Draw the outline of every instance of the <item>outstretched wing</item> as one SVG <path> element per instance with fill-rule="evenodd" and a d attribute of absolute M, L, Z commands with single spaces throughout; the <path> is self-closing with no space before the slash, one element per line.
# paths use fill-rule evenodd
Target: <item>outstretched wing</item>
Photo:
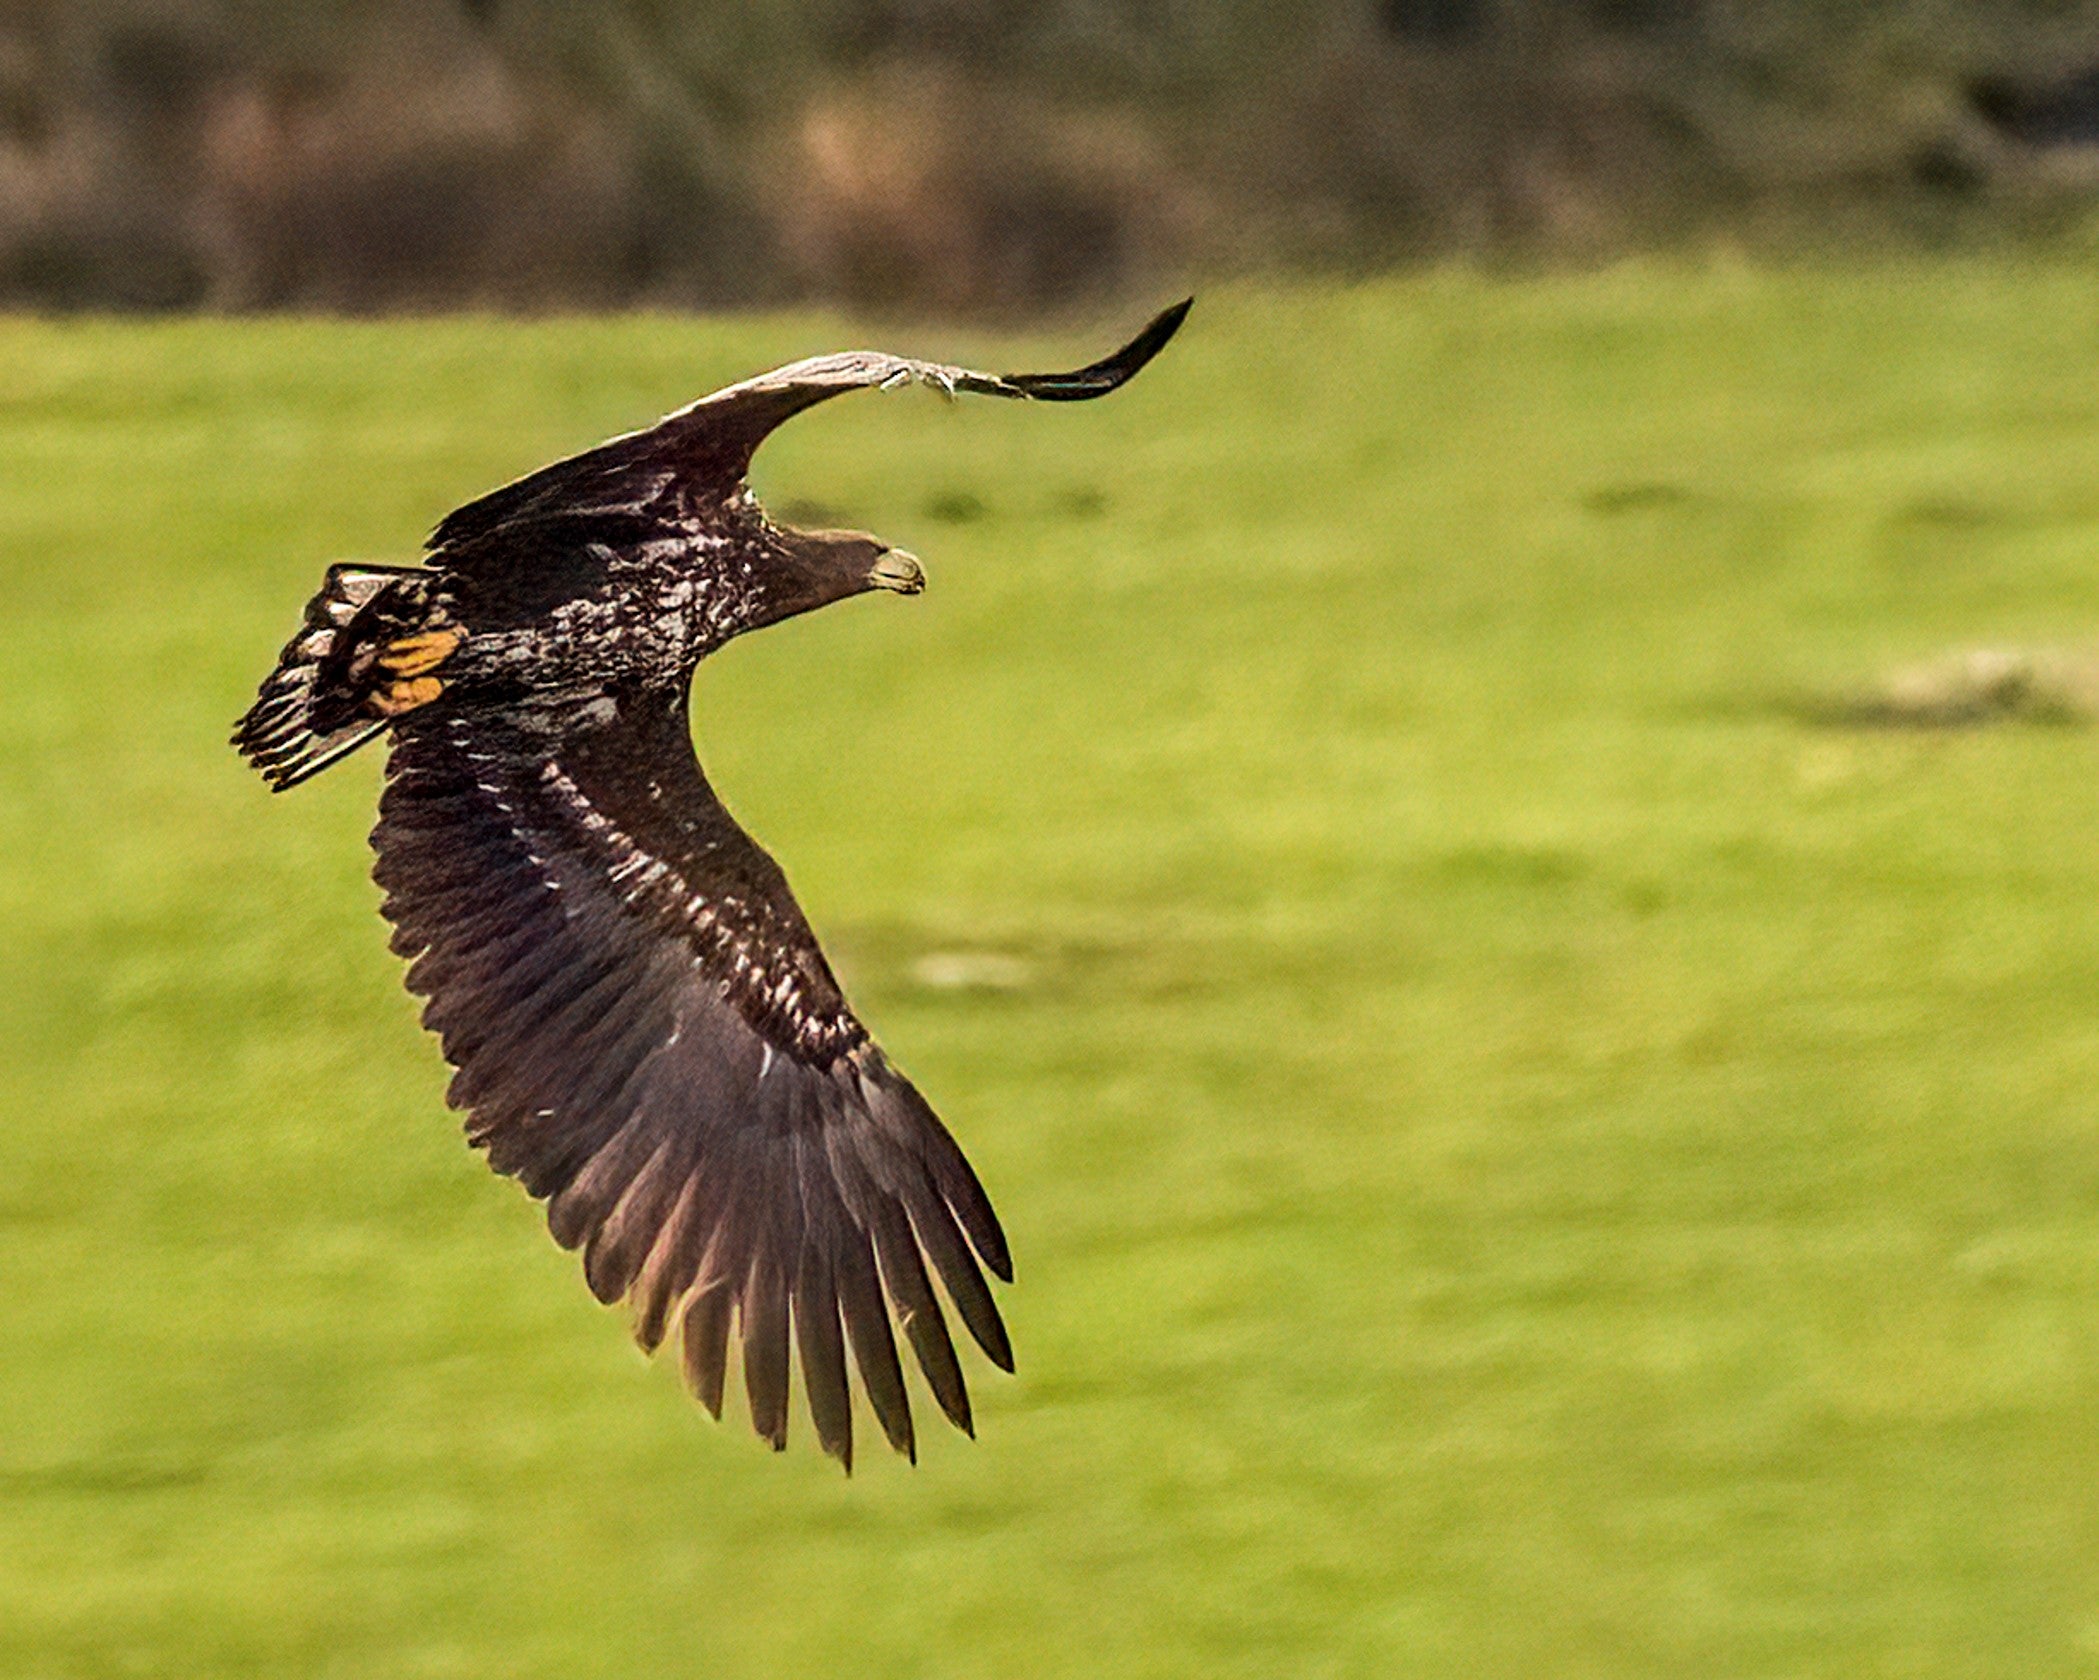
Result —
<path fill-rule="evenodd" d="M 725 388 L 676 412 L 649 429 L 623 436 L 544 468 L 461 507 L 441 521 L 429 544 L 449 557 L 508 526 L 586 509 L 617 511 L 645 505 L 669 482 L 709 484 L 725 495 L 741 481 L 759 444 L 779 425 L 811 406 L 851 390 L 923 384 L 945 391 L 1052 401 L 1087 400 L 1109 393 L 1132 379 L 1175 334 L 1193 303 L 1189 298 L 1162 312 L 1127 344 L 1107 357 L 1071 373 L 991 374 L 869 351 L 842 352 L 796 362 Z"/>
<path fill-rule="evenodd" d="M 704 425 L 710 438 L 737 455 L 745 465 L 765 437 L 784 421 L 826 399 L 859 388 L 893 389 L 916 383 L 945 391 L 1055 401 L 1087 400 L 1112 392 L 1135 376 L 1174 335 L 1193 303 L 1190 298 L 1162 312 L 1123 348 L 1085 368 L 1058 374 L 990 374 L 869 351 L 849 351 L 804 360 L 725 388 L 672 417 L 666 424 Z"/>
<path fill-rule="evenodd" d="M 523 722 L 418 711 L 399 720 L 373 845 L 396 950 L 456 1073 L 448 1095 L 492 1165 L 544 1201 L 556 1241 L 582 1251 L 587 1282 L 603 1302 L 631 1298 L 637 1339 L 652 1351 L 675 1326 L 690 1387 L 718 1417 L 733 1317 L 755 1428 L 778 1448 L 786 1442 L 791 1332 L 819 1441 L 850 1468 L 852 1435 L 845 1343 L 887 1439 L 914 1455 L 912 1421 L 889 1315 L 892 1305 L 943 1412 L 969 1431 L 970 1401 L 927 1267 L 990 1359 L 1011 1370 L 1008 1340 L 981 1268 L 1010 1281 L 1008 1248 L 985 1192 L 951 1136 L 853 1017 L 779 869 L 715 800 L 692 751 L 683 698 L 652 692 L 600 696 Z"/>

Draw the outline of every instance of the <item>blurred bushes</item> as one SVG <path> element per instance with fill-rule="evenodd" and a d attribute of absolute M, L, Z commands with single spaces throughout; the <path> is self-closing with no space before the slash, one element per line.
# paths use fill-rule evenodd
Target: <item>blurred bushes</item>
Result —
<path fill-rule="evenodd" d="M 1383 262 L 1458 250 L 1519 257 L 1585 254 L 1727 230 L 1738 238 L 1947 238 L 2075 224 L 2094 188 L 2081 148 L 2042 143 L 2099 136 L 2099 114 L 2049 101 L 2099 61 L 2099 1 L 1744 0 L 753 0 L 741 5 L 622 0 L 583 9 L 551 0 L 10 0 L 0 8 L 0 301 L 46 308 L 410 308 L 745 303 L 816 295 L 905 311 L 1055 307 L 1188 268 Z"/>

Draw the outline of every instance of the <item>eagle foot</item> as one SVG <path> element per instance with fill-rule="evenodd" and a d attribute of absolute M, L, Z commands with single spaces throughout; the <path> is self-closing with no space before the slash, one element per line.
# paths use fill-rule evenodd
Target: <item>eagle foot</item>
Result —
<path fill-rule="evenodd" d="M 443 663 L 458 647 L 464 639 L 463 632 L 447 629 L 436 629 L 398 639 L 388 644 L 380 653 L 377 662 L 385 669 L 404 679 L 419 677 Z"/>
<path fill-rule="evenodd" d="M 396 681 L 370 695 L 368 705 L 377 715 L 388 718 L 396 717 L 425 705 L 436 699 L 443 690 L 444 685 L 440 679 L 428 675 Z"/>

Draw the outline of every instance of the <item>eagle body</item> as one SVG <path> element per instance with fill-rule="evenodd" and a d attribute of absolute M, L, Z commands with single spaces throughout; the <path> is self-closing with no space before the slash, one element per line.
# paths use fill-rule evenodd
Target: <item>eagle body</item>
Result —
<path fill-rule="evenodd" d="M 408 692 L 393 700 L 384 691 L 397 682 L 416 683 L 425 669 L 411 657 L 387 659 L 387 649 L 417 637 L 456 632 L 459 644 L 445 649 L 440 680 L 455 706 L 526 703 L 548 707 L 588 699 L 620 686 L 682 690 L 701 659 L 744 631 L 773 621 L 772 607 L 787 600 L 779 540 L 747 492 L 713 498 L 656 473 L 626 506 L 565 512 L 560 518 L 435 542 L 425 566 L 388 572 L 342 568 L 356 578 L 377 579 L 332 647 L 335 659 L 322 673 L 328 695 L 349 718 L 395 715 L 420 703 Z"/>
<path fill-rule="evenodd" d="M 1113 356 L 1073 374 L 998 376 L 856 351 L 796 364 L 714 394 L 651 427 L 543 469 L 460 508 L 440 522 L 418 567 L 332 567 L 233 741 L 274 790 L 294 786 L 382 733 L 391 739 L 373 848 L 394 948 L 455 1073 L 447 1095 L 492 1166 L 544 1201 L 556 1241 L 582 1251 L 586 1281 L 601 1301 L 627 1300 L 645 1348 L 677 1332 L 689 1386 L 719 1417 L 732 1338 L 738 1344 L 754 1426 L 777 1447 L 786 1444 L 791 1343 L 819 1443 L 850 1468 L 853 1432 L 846 1357 L 887 1440 L 908 1456 L 916 1444 L 895 1331 L 901 1330 L 943 1414 L 971 1430 L 969 1397 L 932 1279 L 987 1357 L 1009 1371 L 1012 1352 L 985 1274 L 1011 1281 L 1011 1254 L 987 1195 L 950 1134 L 855 1017 L 780 869 L 716 798 L 692 750 L 687 697 L 697 663 L 736 636 L 873 588 L 915 594 L 923 582 L 917 560 L 861 532 L 801 532 L 772 523 L 743 482 L 753 450 L 784 418 L 846 389 L 913 384 L 1066 401 L 1112 391 L 1145 364 L 1180 324 L 1182 304 Z"/>

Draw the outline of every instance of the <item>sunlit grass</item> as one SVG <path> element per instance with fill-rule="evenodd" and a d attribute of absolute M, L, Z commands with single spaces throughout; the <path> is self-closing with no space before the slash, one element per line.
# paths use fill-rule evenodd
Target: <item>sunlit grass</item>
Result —
<path fill-rule="evenodd" d="M 1017 1379 L 976 1366 L 981 1440 L 928 1436 L 917 1471 L 873 1456 L 846 1482 L 798 1429 L 787 1458 L 704 1418 L 595 1305 L 527 1202 L 463 1149 L 365 879 L 375 756 L 271 800 L 222 743 L 326 561 L 403 558 L 454 501 L 758 367 L 866 334 L 825 320 L 0 326 L 0 904 L 9 972 L 0 1019 L 0 1673 L 37 1675 L 2055 1675 L 2099 1659 L 2099 754 L 2076 716 L 1961 730 L 1842 728 L 1800 705 L 1986 647 L 2083 648 L 2099 635 L 2099 327 L 2083 271 L 1969 264 L 1780 276 L 1642 268 L 1525 284 L 1442 276 L 1360 290 L 1207 297 L 1160 364 L 1110 402 L 1058 410 L 859 396 L 797 422 L 761 458 L 760 491 L 879 531 L 928 561 L 927 596 L 857 602 L 737 647 L 701 676 L 699 736 L 714 780 L 787 866 L 863 1012 L 970 1147 L 1015 1239 Z M 888 331 L 896 346 L 1020 363 L 1095 354 L 1124 322 L 1083 341 L 997 343 Z"/>

